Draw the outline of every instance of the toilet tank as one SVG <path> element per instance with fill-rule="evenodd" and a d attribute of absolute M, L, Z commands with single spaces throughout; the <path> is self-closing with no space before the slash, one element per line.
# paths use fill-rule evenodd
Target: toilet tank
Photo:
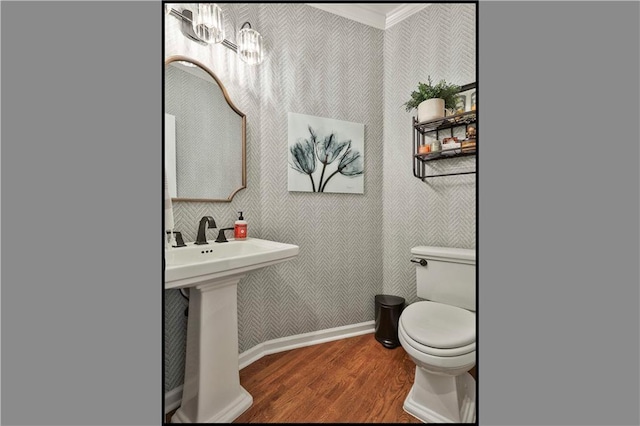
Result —
<path fill-rule="evenodd" d="M 418 297 L 432 301 L 460 307 L 474 312 L 476 308 L 476 272 L 475 249 L 467 249 L 425 246 L 418 246 L 411 249 L 414 260 L 425 259 L 428 263 L 424 266 L 416 262 L 416 280 Z"/>

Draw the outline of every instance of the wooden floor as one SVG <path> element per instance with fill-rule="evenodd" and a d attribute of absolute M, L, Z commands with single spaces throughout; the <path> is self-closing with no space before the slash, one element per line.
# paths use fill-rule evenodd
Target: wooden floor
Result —
<path fill-rule="evenodd" d="M 300 348 L 263 357 L 240 371 L 240 383 L 253 397 L 253 405 L 233 423 L 312 423 L 316 422 L 379 423 L 421 423 L 402 409 L 403 402 L 413 383 L 415 366 L 402 347 L 388 350 L 375 340 L 373 334 L 366 334 L 361 336 Z M 470 373 L 476 377 L 475 368 Z"/>

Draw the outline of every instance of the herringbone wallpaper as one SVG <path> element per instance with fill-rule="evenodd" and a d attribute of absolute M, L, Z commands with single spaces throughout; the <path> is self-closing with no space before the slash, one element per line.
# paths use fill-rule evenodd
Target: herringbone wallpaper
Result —
<path fill-rule="evenodd" d="M 239 192 L 231 203 L 178 202 L 174 204 L 176 226 L 188 241 L 195 240 L 197 224 L 202 215 L 212 215 L 220 227 L 233 224 L 236 210 L 244 210 L 250 236 L 300 245 L 300 254 L 295 260 L 272 266 L 244 278 L 238 287 L 239 351 L 243 352 L 270 339 L 372 320 L 374 295 L 384 292 L 415 300 L 415 276 L 409 262 L 410 247 L 423 244 L 475 247 L 475 177 L 449 178 L 424 184 L 411 175 L 411 114 L 400 108 L 416 85 L 430 75 L 463 84 L 475 80 L 475 7 L 457 4 L 431 6 L 385 31 L 376 29 L 303 4 L 224 4 L 227 38 L 234 41 L 237 28 L 247 20 L 265 37 L 266 60 L 256 68 L 245 65 L 229 50 L 221 46 L 205 47 L 188 40 L 180 33 L 178 19 L 165 17 L 165 55 L 186 55 L 205 63 L 221 79 L 235 105 L 247 115 L 247 189 Z M 365 124 L 365 170 L 364 195 L 287 192 L 287 112 L 340 119 Z M 183 313 L 187 301 L 176 291 L 165 291 L 165 392 L 183 384 L 186 319 Z"/>
<path fill-rule="evenodd" d="M 411 92 L 417 88 L 418 82 L 426 82 L 429 75 L 435 83 L 441 79 L 462 85 L 475 81 L 476 50 L 475 45 L 475 4 L 433 4 L 385 31 L 384 42 L 384 126 L 383 255 L 383 293 L 404 297 L 409 304 L 417 300 L 414 264 L 410 263 L 411 248 L 418 245 L 428 245 L 467 248 L 475 248 L 476 222 L 476 175 L 465 175 L 432 178 L 423 182 L 412 175 L 412 117 L 416 112 L 406 112 L 402 104 L 409 100 Z M 465 158 L 435 163 L 432 173 L 474 169 L 476 159 Z"/>
<path fill-rule="evenodd" d="M 260 27 L 271 44 L 268 57 L 260 68 L 262 85 L 261 110 L 262 185 L 261 189 L 262 237 L 300 245 L 300 254 L 296 260 L 265 270 L 264 317 L 254 319 L 256 327 L 261 321 L 265 331 L 264 338 L 269 339 L 361 322 L 373 319 L 373 298 L 382 286 L 382 237 L 381 233 L 383 116 L 382 101 L 383 66 L 380 57 L 383 47 L 383 31 L 301 4 L 271 4 L 260 7 Z M 287 192 L 288 171 L 288 112 L 331 118 L 365 124 L 365 170 L 364 194 L 340 194 Z"/>

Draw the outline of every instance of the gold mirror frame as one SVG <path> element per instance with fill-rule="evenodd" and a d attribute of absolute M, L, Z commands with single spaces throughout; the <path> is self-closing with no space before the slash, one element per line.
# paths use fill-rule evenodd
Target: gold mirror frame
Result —
<path fill-rule="evenodd" d="M 246 188 L 246 115 L 235 106 L 231 100 L 225 87 L 215 74 L 206 66 L 197 60 L 184 56 L 178 55 L 174 55 L 165 60 L 163 72 L 163 92 L 164 94 L 165 75 L 164 71 L 170 63 L 179 61 L 192 63 L 200 68 L 210 75 L 220 88 L 228 105 L 241 117 L 242 121 L 242 186 L 231 193 L 227 199 L 184 198 L 172 198 L 172 201 L 214 202 L 231 202 L 234 196 L 241 190 Z M 163 114 L 164 112 L 164 98 L 163 100 Z M 164 137 L 164 130 L 163 132 L 163 139 Z"/>

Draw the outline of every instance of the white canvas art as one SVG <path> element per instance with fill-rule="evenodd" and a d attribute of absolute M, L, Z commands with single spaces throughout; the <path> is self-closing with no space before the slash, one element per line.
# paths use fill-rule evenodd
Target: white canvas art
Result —
<path fill-rule="evenodd" d="M 288 191 L 315 192 L 350 193 L 364 194 L 364 124 L 294 113 L 288 113 L 288 137 L 289 157 L 288 172 Z"/>

